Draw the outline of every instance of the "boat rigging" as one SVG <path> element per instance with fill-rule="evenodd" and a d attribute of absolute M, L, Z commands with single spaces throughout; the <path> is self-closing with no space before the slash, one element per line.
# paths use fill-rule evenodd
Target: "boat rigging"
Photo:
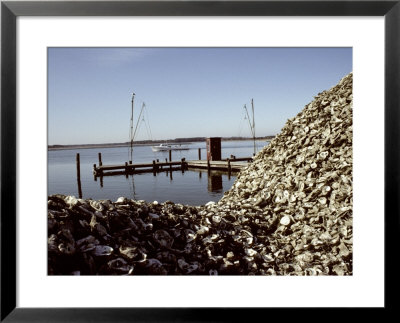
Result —
<path fill-rule="evenodd" d="M 140 120 L 141 122 L 141 118 L 144 108 L 145 108 L 145 104 L 143 101 L 142 106 L 138 119 L 138 121 L 137 121 L 135 129 L 133 133 L 133 137 L 134 139 L 137 132 L 139 124 Z M 144 116 L 142 120 L 143 122 L 144 120 Z"/>
<path fill-rule="evenodd" d="M 247 117 L 249 124 L 250 129 L 253 137 L 254 151 L 254 156 L 256 153 L 256 149 L 255 132 L 255 127 L 254 110 L 254 103 L 252 98 L 251 102 L 252 108 L 252 121 L 251 123 L 250 118 L 246 104 L 245 103 L 244 107 Z"/>
<path fill-rule="evenodd" d="M 145 120 L 144 111 L 146 107 L 146 105 L 143 101 L 142 106 L 136 123 L 134 127 L 134 115 L 133 117 L 134 109 L 134 99 L 135 93 L 133 93 L 132 96 L 132 102 L 130 124 L 130 149 L 129 154 L 130 158 L 130 162 L 132 162 L 132 160 L 134 141 L 138 132 L 140 128 L 140 123 L 142 120 L 145 124 L 146 130 L 149 137 L 150 141 L 152 141 L 152 136 L 150 126 L 148 120 L 147 110 L 146 109 L 146 114 L 147 116 Z M 147 118 L 147 123 L 146 121 Z"/>

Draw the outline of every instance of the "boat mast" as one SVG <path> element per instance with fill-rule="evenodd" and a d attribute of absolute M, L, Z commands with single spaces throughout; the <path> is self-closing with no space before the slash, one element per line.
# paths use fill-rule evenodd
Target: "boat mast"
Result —
<path fill-rule="evenodd" d="M 132 161 L 133 147 L 133 121 L 134 103 L 134 99 L 135 93 L 132 93 L 131 106 L 131 111 L 130 128 L 130 161 Z"/>
<path fill-rule="evenodd" d="M 253 119 L 252 122 L 253 120 L 252 131 L 253 136 L 254 148 L 254 155 L 256 154 L 256 150 L 255 133 L 255 125 L 254 110 L 254 106 L 253 99 L 251 100 L 252 108 L 252 115 Z"/>

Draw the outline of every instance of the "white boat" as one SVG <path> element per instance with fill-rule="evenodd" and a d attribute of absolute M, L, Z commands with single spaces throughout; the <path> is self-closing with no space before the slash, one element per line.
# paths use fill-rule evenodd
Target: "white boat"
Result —
<path fill-rule="evenodd" d="M 151 147 L 154 152 L 162 151 L 177 150 L 189 150 L 189 147 L 185 145 L 177 145 L 163 144 L 159 144 L 161 145 Z"/>

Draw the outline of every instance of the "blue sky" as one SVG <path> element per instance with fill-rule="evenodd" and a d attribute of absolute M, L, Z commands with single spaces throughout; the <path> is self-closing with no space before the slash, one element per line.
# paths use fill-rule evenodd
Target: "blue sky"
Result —
<path fill-rule="evenodd" d="M 142 103 L 146 104 L 145 120 L 150 127 L 150 132 L 146 130 L 146 123 L 141 121 L 136 140 L 157 139 L 165 140 L 184 137 L 241 136 L 252 136 L 245 115 L 244 104 L 251 110 L 251 99 L 254 98 L 256 136 L 276 135 L 288 119 L 293 117 L 320 92 L 329 89 L 352 70 L 352 48 L 48 48 L 48 144 L 80 144 L 126 142 L 129 138 L 132 92 L 135 92 L 134 114 L 136 123 Z"/>

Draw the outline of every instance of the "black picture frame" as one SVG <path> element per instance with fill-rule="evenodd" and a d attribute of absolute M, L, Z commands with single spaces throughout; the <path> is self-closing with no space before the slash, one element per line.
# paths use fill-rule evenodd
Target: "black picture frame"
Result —
<path fill-rule="evenodd" d="M 298 315 L 299 309 L 242 308 L 61 308 L 54 309 L 44 308 L 16 308 L 16 265 L 16 138 L 17 134 L 16 121 L 16 20 L 18 16 L 384 16 L 385 22 L 385 165 L 384 175 L 385 193 L 385 308 L 367 312 L 369 317 L 384 320 L 382 316 L 395 309 L 397 304 L 393 295 L 394 288 L 399 285 L 399 275 L 396 271 L 395 261 L 398 255 L 397 244 L 393 237 L 399 237 L 399 212 L 400 200 L 399 187 L 400 175 L 399 171 L 400 153 L 399 141 L 400 93 L 400 0 L 390 1 L 385 0 L 377 1 L 274 1 L 263 0 L 259 1 L 61 1 L 2 1 L 1 6 L 1 247 L 1 321 L 10 322 L 84 322 L 88 321 L 103 322 L 168 322 L 208 321 L 219 322 L 224 321 L 263 320 L 268 317 L 266 311 L 280 311 L 276 319 L 287 319 Z"/>

